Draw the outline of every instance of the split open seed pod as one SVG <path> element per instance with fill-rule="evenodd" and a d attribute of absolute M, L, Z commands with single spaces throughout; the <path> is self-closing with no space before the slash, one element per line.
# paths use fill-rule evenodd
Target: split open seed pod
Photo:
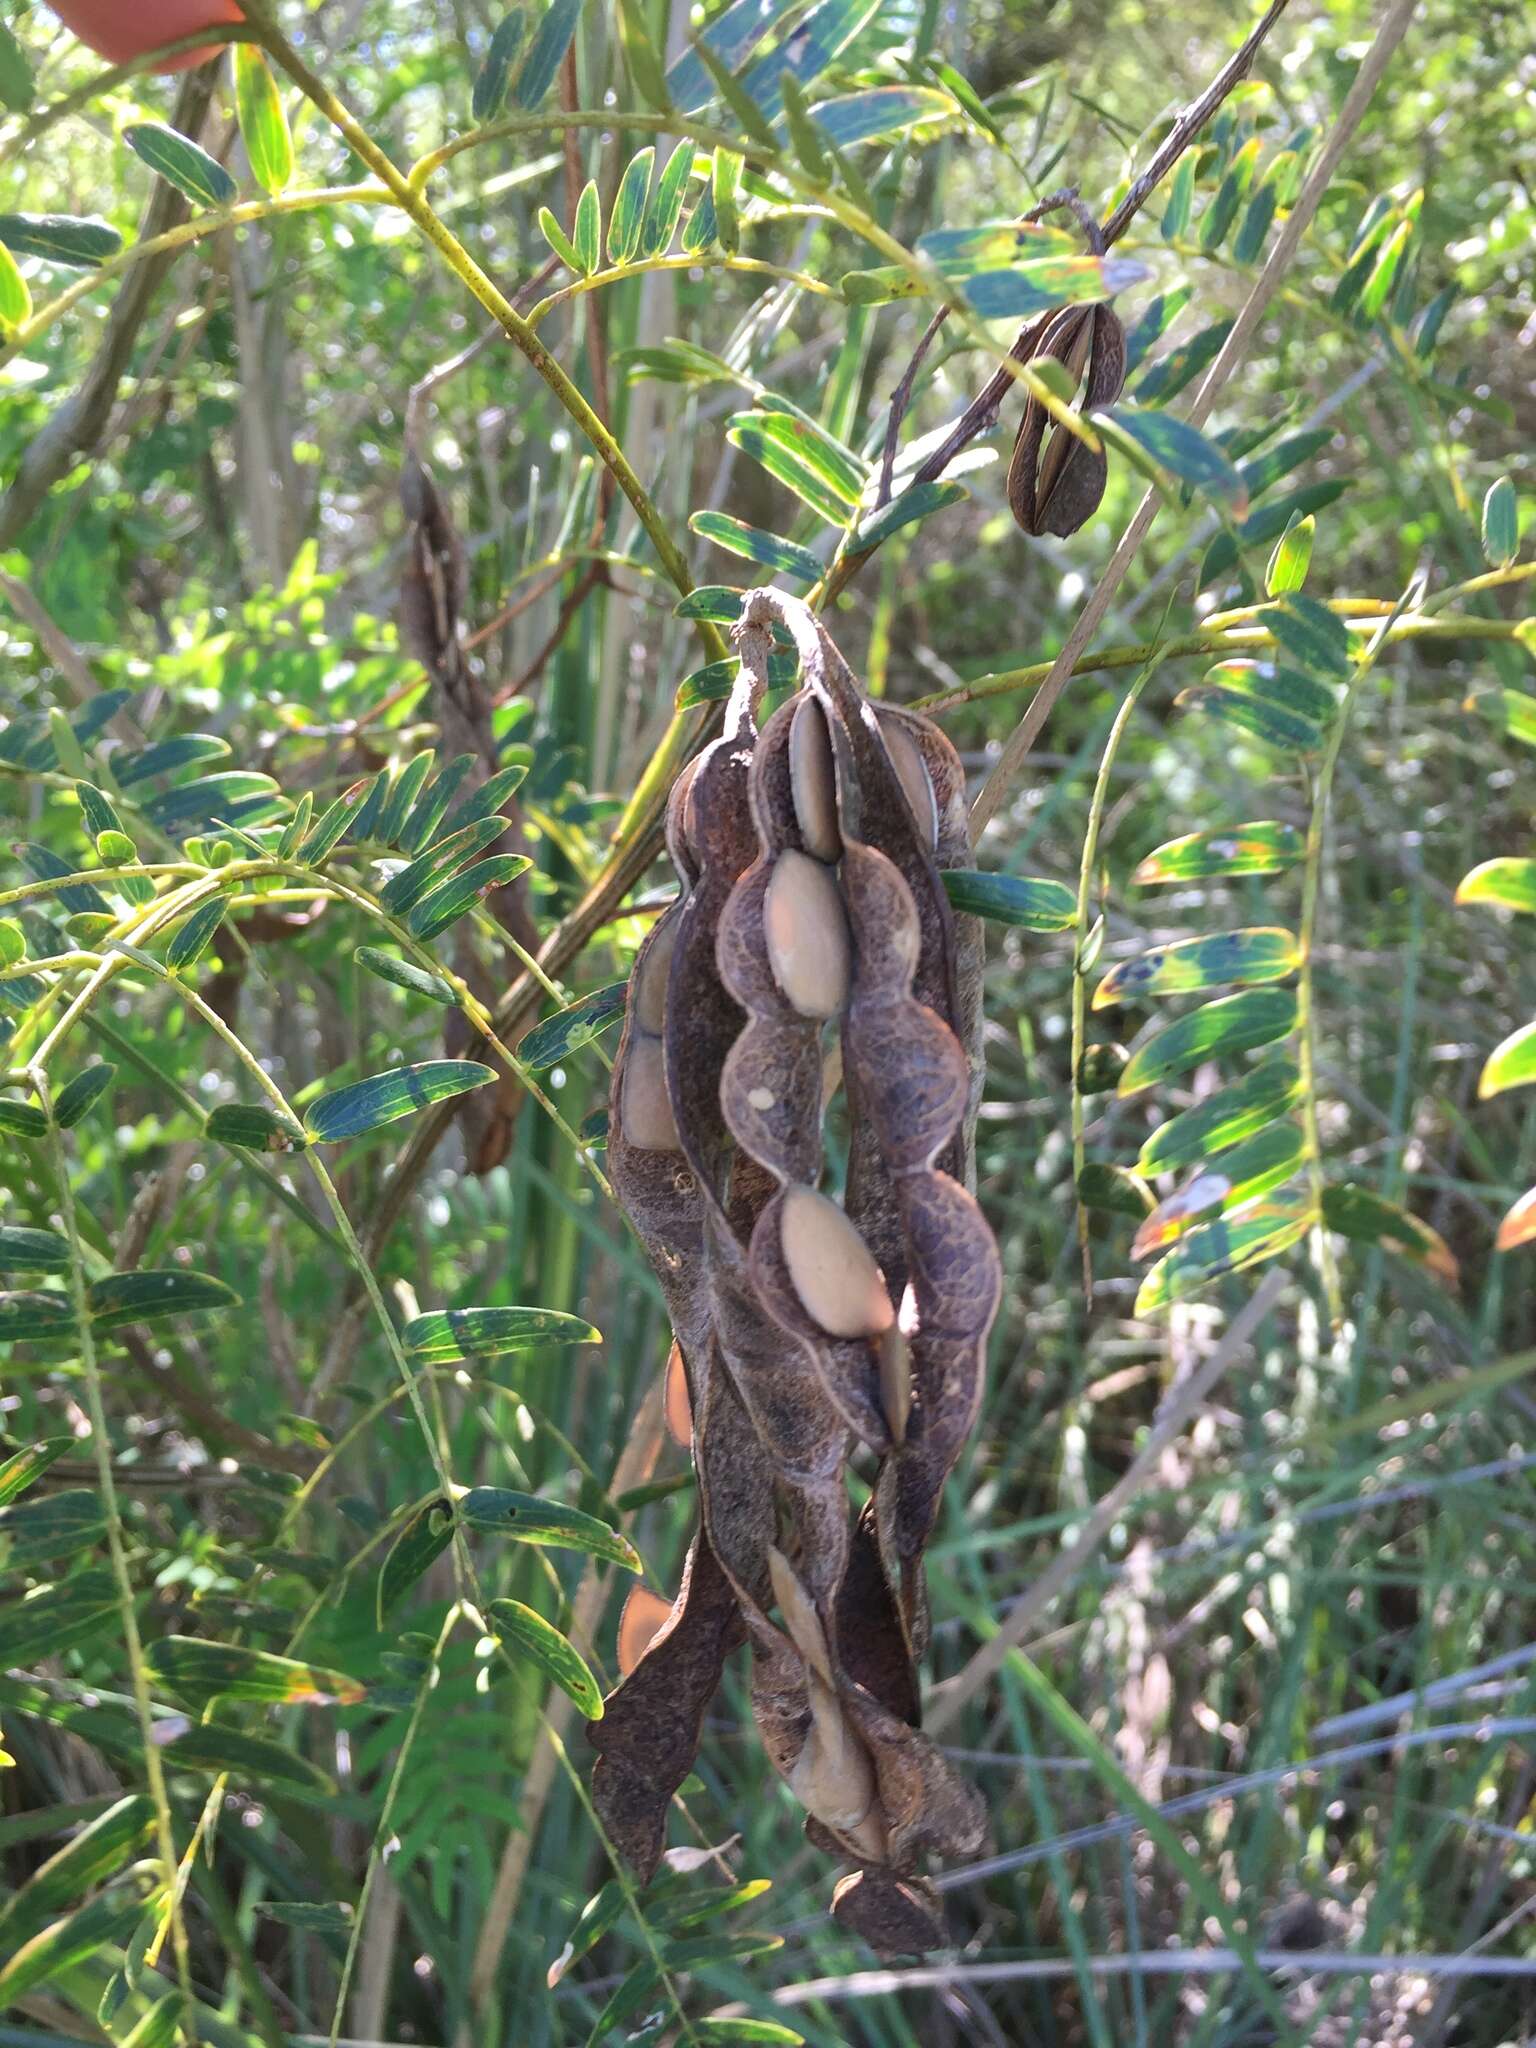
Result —
<path fill-rule="evenodd" d="M 1080 529 L 1099 507 L 1107 482 L 1107 458 L 1054 421 L 1033 393 L 1026 402 L 1007 477 L 1008 499 L 1016 521 L 1026 534 L 1068 536 Z M 1080 391 L 1077 408 L 1080 414 L 1114 403 L 1123 388 L 1126 356 L 1124 331 L 1117 314 L 1107 302 L 1064 307 L 1047 321 L 1034 354 L 1061 362 Z"/>

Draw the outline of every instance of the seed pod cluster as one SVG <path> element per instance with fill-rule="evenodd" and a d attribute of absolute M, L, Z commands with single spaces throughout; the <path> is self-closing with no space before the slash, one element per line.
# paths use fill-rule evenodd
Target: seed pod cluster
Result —
<path fill-rule="evenodd" d="M 1033 393 L 1026 402 L 1008 471 L 1007 492 L 1016 523 L 1028 534 L 1068 536 L 1080 529 L 1099 507 L 1107 484 L 1107 458 L 1054 422 Z M 1080 412 L 1112 404 L 1120 395 L 1125 378 L 1126 348 L 1122 323 L 1108 302 L 1066 306 L 1045 317 L 1036 330 L 1028 359 L 1053 358 L 1063 364 L 1081 392 Z"/>
<path fill-rule="evenodd" d="M 692 1764 L 702 1718 L 732 1649 L 751 1643 L 753 1712 L 769 1759 L 806 1811 L 809 1838 L 854 1867 L 835 1892 L 833 1911 L 886 1953 L 924 1949 L 942 1937 L 924 1858 L 973 1853 L 984 1835 L 982 1805 L 919 1729 L 917 1665 L 928 1636 L 922 1560 L 944 1481 L 974 1421 L 1001 1278 L 995 1244 L 966 1181 L 979 1074 L 981 940 L 975 924 L 951 913 L 939 871 L 970 861 L 962 769 L 948 741 L 924 718 L 868 702 L 825 631 L 799 600 L 765 590 L 750 595 L 735 635 L 741 666 L 722 735 L 682 775 L 670 799 L 667 843 L 684 886 L 637 957 L 612 1087 L 609 1174 L 660 1279 L 676 1335 L 667 1413 L 691 1433 L 702 1515 L 678 1598 L 658 1627 L 652 1594 L 625 1621 L 627 1674 L 589 1734 L 599 1754 L 592 1794 L 610 1838 L 645 1877 L 660 1859 L 668 1802 Z M 757 718 L 776 629 L 793 641 L 804 686 L 759 729 Z M 824 1113 L 840 1082 L 847 1099 L 847 1166 L 841 1201 L 824 1187 Z M 866 1461 L 873 1494 L 855 1517 L 847 1487 L 851 1460 Z"/>

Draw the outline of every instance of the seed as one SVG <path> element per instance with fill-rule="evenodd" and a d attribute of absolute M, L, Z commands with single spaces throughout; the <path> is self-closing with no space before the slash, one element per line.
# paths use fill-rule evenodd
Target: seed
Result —
<path fill-rule="evenodd" d="M 789 1276 L 802 1305 L 812 1320 L 832 1336 L 847 1338 L 880 1336 L 893 1324 L 894 1314 L 879 1268 L 859 1234 L 836 1203 L 808 1187 L 791 1187 L 785 1193 L 781 1215 L 781 1246 Z"/>
<path fill-rule="evenodd" d="M 916 742 L 899 719 L 888 717 L 879 720 L 881 734 L 921 838 L 931 848 L 937 844 L 938 821 L 936 798 L 928 771 Z"/>
<path fill-rule="evenodd" d="M 803 1806 L 826 1825 L 849 1835 L 873 1818 L 876 1788 L 872 1764 L 867 1750 L 850 1729 L 834 1692 L 812 1673 L 807 1675 L 813 1722 L 800 1754 L 788 1775 L 789 1787 Z M 885 1830 L 879 1829 L 882 1844 Z"/>
<path fill-rule="evenodd" d="M 649 1034 L 660 1034 L 664 1027 L 667 979 L 677 935 L 677 923 L 674 918 L 647 952 L 638 976 L 634 997 L 634 1012 L 640 1028 Z"/>
<path fill-rule="evenodd" d="M 822 862 L 836 862 L 841 852 L 832 750 L 824 714 L 819 703 L 807 694 L 796 709 L 791 724 L 788 749 L 793 807 L 805 851 Z"/>
<path fill-rule="evenodd" d="M 893 1442 L 899 1446 L 905 1441 L 912 1400 L 910 1348 L 906 1337 L 897 1323 L 893 1322 L 881 1336 L 879 1347 L 879 1376 L 882 1407 Z"/>
<path fill-rule="evenodd" d="M 692 1448 L 693 1426 L 691 1403 L 685 1367 L 680 1347 L 675 1339 L 669 1352 L 665 1373 L 663 1394 L 664 1416 L 669 1431 L 679 1446 L 686 1450 Z"/>
<path fill-rule="evenodd" d="M 830 1661 L 824 1630 L 811 1598 L 786 1558 L 778 1548 L 770 1545 L 766 1552 L 773 1590 L 785 1628 L 807 1663 L 827 1682 L 831 1679 Z"/>
<path fill-rule="evenodd" d="M 831 869 L 791 849 L 778 856 L 764 898 L 764 933 L 770 967 L 780 989 L 795 1011 L 807 1017 L 830 1018 L 840 1013 L 847 1000 L 851 976 L 851 943 L 843 901 Z"/>
<path fill-rule="evenodd" d="M 640 1661 L 673 1611 L 672 1603 L 643 1586 L 637 1585 L 631 1590 L 622 1612 L 618 1631 L 617 1660 L 621 1674 L 626 1677 Z"/>
<path fill-rule="evenodd" d="M 638 1033 L 633 1035 L 626 1053 L 621 1101 L 623 1135 L 628 1143 L 642 1150 L 674 1151 L 680 1149 L 678 1132 L 667 1091 L 661 1040 Z"/>

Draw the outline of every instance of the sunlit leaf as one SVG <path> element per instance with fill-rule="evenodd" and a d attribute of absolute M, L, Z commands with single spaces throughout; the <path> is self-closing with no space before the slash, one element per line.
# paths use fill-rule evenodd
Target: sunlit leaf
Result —
<path fill-rule="evenodd" d="M 407 927 L 417 939 L 428 940 L 438 935 L 496 890 L 525 873 L 533 863 L 522 855 L 498 854 L 478 862 L 450 876 L 425 894 L 406 918 Z"/>
<path fill-rule="evenodd" d="M 237 110 L 241 133 L 255 180 L 269 195 L 281 193 L 292 179 L 294 164 L 293 146 L 282 98 L 263 51 L 252 43 L 238 43 L 234 53 Z"/>
<path fill-rule="evenodd" d="M 802 2048 L 806 2037 L 779 2023 L 742 2017 L 738 2018 L 706 2018 L 692 2022 L 692 2030 L 703 2048 Z"/>
<path fill-rule="evenodd" d="M 1305 1156 L 1305 1141 L 1298 1123 L 1288 1120 L 1273 1124 L 1222 1155 L 1217 1162 L 1204 1164 L 1188 1183 L 1158 1205 L 1142 1226 L 1132 1245 L 1132 1257 L 1145 1258 L 1162 1251 L 1187 1233 L 1194 1224 L 1214 1211 L 1234 1211 L 1285 1183 L 1299 1170 Z"/>
<path fill-rule="evenodd" d="M 1520 1248 L 1536 1240 L 1536 1187 L 1535 1186 L 1511 1206 L 1501 1221 L 1496 1238 L 1496 1249 L 1502 1252 Z"/>
<path fill-rule="evenodd" d="M 695 533 L 732 553 L 754 560 L 769 568 L 811 583 L 818 581 L 823 571 L 820 561 L 806 549 L 788 540 L 750 525 L 725 513 L 698 510 L 690 516 L 689 525 Z"/>
<path fill-rule="evenodd" d="M 1057 228 L 1022 222 L 1000 222 L 969 227 L 936 229 L 918 238 L 915 252 L 950 286 L 960 289 L 975 312 L 983 318 L 1027 318 L 1052 306 L 1102 300 L 1148 276 L 1145 266 L 1125 258 L 1081 253 L 1074 237 Z"/>
<path fill-rule="evenodd" d="M 1464 877 L 1457 890 L 1455 900 L 1458 904 L 1487 903 L 1513 911 L 1536 912 L 1536 857 L 1501 857 L 1481 863 Z"/>
<path fill-rule="evenodd" d="M 737 414 L 727 423 L 727 439 L 760 462 L 766 470 L 834 525 L 842 525 L 858 501 L 867 479 L 867 468 L 829 434 L 812 422 L 782 411 L 757 411 Z"/>
<path fill-rule="evenodd" d="M 1276 597 L 1299 591 L 1305 582 L 1310 563 L 1315 532 L 1315 519 L 1308 515 L 1293 520 L 1277 542 L 1267 567 L 1266 588 L 1269 595 Z"/>
<path fill-rule="evenodd" d="M 323 1143 L 352 1138 L 392 1122 L 437 1102 L 483 1086 L 495 1080 L 494 1070 L 480 1062 L 438 1059 L 395 1068 L 319 1096 L 306 1113 L 305 1126 L 311 1138 Z"/>
<path fill-rule="evenodd" d="M 173 1634 L 157 1638 L 146 1650 L 146 1663 L 153 1678 L 184 1697 L 201 1700 L 222 1697 L 289 1705 L 318 1704 L 356 1704 L 366 1697 L 366 1686 L 341 1673 L 241 1645 L 225 1644 Z"/>
<path fill-rule="evenodd" d="M 31 1664 L 61 1654 L 64 1649 L 103 1634 L 120 1635 L 122 1622 L 119 1594 L 111 1572 L 103 1567 L 86 1569 L 56 1583 L 33 1588 L 19 1598 L 9 1597 L 0 1613 L 0 1665 Z"/>
<path fill-rule="evenodd" d="M 681 216 L 695 155 L 694 144 L 685 140 L 674 148 L 657 182 L 642 225 L 639 253 L 644 259 L 662 254 L 669 248 Z"/>
<path fill-rule="evenodd" d="M 1317 1219 L 1306 1198 L 1299 1196 L 1258 1203 L 1238 1217 L 1221 1217 L 1193 1228 L 1147 1275 L 1139 1289 L 1134 1308 L 1136 1316 L 1145 1316 L 1198 1294 L 1223 1275 L 1237 1273 L 1282 1253 L 1305 1237 Z"/>
<path fill-rule="evenodd" d="M 17 113 L 26 113 L 33 102 L 35 82 L 30 61 L 8 25 L 0 23 L 0 104 Z"/>
<path fill-rule="evenodd" d="M 642 99 L 654 110 L 665 112 L 669 109 L 669 95 L 660 57 L 648 25 L 642 0 L 618 0 L 618 25 L 627 69 Z"/>
<path fill-rule="evenodd" d="M 1536 694 L 1508 688 L 1478 693 L 1465 699 L 1463 708 L 1475 711 L 1498 730 L 1526 745 L 1536 747 Z"/>
<path fill-rule="evenodd" d="M 929 87 L 891 85 L 845 95 L 813 106 L 811 113 L 828 140 L 840 150 L 855 143 L 904 132 L 921 123 L 952 118 L 958 110 L 948 93 Z"/>
<path fill-rule="evenodd" d="M 1316 600 L 1296 591 L 1265 607 L 1258 615 L 1259 621 L 1270 629 L 1281 648 L 1313 674 L 1347 679 L 1353 668 L 1349 635 L 1341 617 Z"/>
<path fill-rule="evenodd" d="M 614 201 L 607 232 L 607 248 L 610 261 L 617 266 L 629 263 L 637 252 L 644 220 L 655 153 L 653 146 L 645 146 L 636 153 L 625 170 Z"/>
<path fill-rule="evenodd" d="M 573 1646 L 548 1620 L 522 1603 L 510 1598 L 491 1601 L 486 1611 L 486 1619 L 498 1640 L 532 1659 L 588 1719 L 600 1719 L 603 1712 L 602 1692 L 585 1662 Z"/>
<path fill-rule="evenodd" d="M 1486 559 L 1496 568 L 1504 567 L 1514 560 L 1519 548 L 1519 523 L 1518 504 L 1513 484 L 1507 476 L 1501 476 L 1487 489 L 1482 508 L 1482 544 Z"/>
<path fill-rule="evenodd" d="M 187 137 L 158 121 L 127 124 L 122 131 L 124 141 L 146 165 L 196 203 L 217 207 L 229 204 L 236 197 L 238 186 L 223 165 Z"/>
<path fill-rule="evenodd" d="M 620 981 L 603 986 L 537 1023 L 522 1039 L 515 1050 L 520 1064 L 539 1071 L 553 1065 L 607 1031 L 622 1016 L 628 982 Z"/>
<path fill-rule="evenodd" d="M 1166 843 L 1144 858 L 1131 876 L 1138 887 L 1247 874 L 1264 874 L 1282 871 L 1302 859 L 1305 845 L 1301 833 L 1290 825 L 1274 821 L 1254 821 L 1229 828 L 1197 832 Z"/>
<path fill-rule="evenodd" d="M 181 972 L 196 963 L 211 942 L 223 921 L 228 908 L 227 898 L 216 896 L 199 905 L 174 933 L 166 952 L 166 963 L 172 972 Z"/>
<path fill-rule="evenodd" d="M 564 1312 L 530 1307 L 488 1307 L 431 1311 L 410 1320 L 400 1335 L 407 1354 L 422 1362 L 440 1363 L 491 1357 L 544 1345 L 599 1342 L 601 1334 L 584 1319 Z"/>
<path fill-rule="evenodd" d="M 304 1130 L 265 1106 L 227 1103 L 216 1106 L 209 1114 L 204 1127 L 209 1140 L 242 1149 L 281 1153 L 302 1149 L 307 1141 Z"/>
<path fill-rule="evenodd" d="M 1143 1044 L 1132 1056 L 1119 1082 L 1118 1093 L 1123 1097 L 1179 1073 L 1200 1062 L 1272 1043 L 1295 1029 L 1297 1014 L 1296 994 L 1289 990 L 1258 988 L 1210 1002 L 1176 1020 Z"/>
<path fill-rule="evenodd" d="M 1238 986 L 1281 980 L 1300 966 L 1300 948 L 1294 935 L 1284 928 L 1254 927 L 1228 933 L 1203 935 L 1158 946 L 1113 967 L 1100 983 L 1091 1002 L 1095 1010 L 1123 1001 L 1141 1001 L 1150 997 L 1190 993 L 1225 984 Z"/>
<path fill-rule="evenodd" d="M 1294 1062 L 1285 1056 L 1267 1060 L 1238 1081 L 1220 1089 L 1158 1127 L 1144 1142 L 1136 1163 L 1138 1172 L 1156 1176 L 1208 1159 L 1261 1130 L 1293 1106 L 1300 1097 L 1300 1074 Z"/>
<path fill-rule="evenodd" d="M 966 870 L 946 870 L 942 876 L 947 895 L 954 909 L 997 922 L 1041 933 L 1064 931 L 1075 922 L 1077 913 L 1076 893 L 1066 884 L 1050 879 L 1025 877 Z"/>
<path fill-rule="evenodd" d="M 36 1105 L 8 1097 L 0 1097 L 0 1132 L 32 1139 L 46 1135 L 49 1126 L 46 1114 Z"/>
<path fill-rule="evenodd" d="M 1436 1230 L 1396 1204 L 1367 1189 L 1346 1183 L 1326 1187 L 1323 1198 L 1323 1220 L 1328 1228 L 1353 1241 L 1376 1245 L 1425 1268 L 1454 1290 L 1459 1284 L 1459 1261 Z"/>
<path fill-rule="evenodd" d="M 108 1893 L 38 1931 L 0 1965 L 0 2010 L 13 2011 L 23 1997 L 77 1966 L 100 1949 L 123 1938 L 139 1918 L 140 1908 L 136 1900 L 124 1905 L 122 1893 Z"/>
<path fill-rule="evenodd" d="M 61 1129 L 68 1129 L 78 1125 L 112 1086 L 118 1071 L 114 1064 L 95 1061 L 70 1078 L 54 1100 L 54 1120 Z"/>
<path fill-rule="evenodd" d="M 740 663 L 729 657 L 702 666 L 684 678 L 676 691 L 675 706 L 680 712 L 708 702 L 722 701 L 729 697 L 740 673 Z M 793 685 L 799 671 L 798 656 L 775 653 L 768 657 L 767 673 L 770 696 Z"/>
<path fill-rule="evenodd" d="M 1528 1085 L 1536 1080 L 1536 1021 L 1521 1027 L 1504 1039 L 1488 1057 L 1479 1080 L 1478 1099 L 1486 1099 L 1516 1086 Z"/>
<path fill-rule="evenodd" d="M 626 1538 L 595 1517 L 562 1504 L 513 1491 L 491 1487 L 473 1487 L 458 1497 L 458 1515 L 466 1527 L 512 1536 L 515 1540 L 540 1546 L 572 1549 L 599 1557 L 637 1573 L 642 1569 L 640 1558 Z"/>
<path fill-rule="evenodd" d="M 32 295 L 26 279 L 9 248 L 0 242 L 0 332 L 8 336 L 30 319 L 33 309 Z"/>
<path fill-rule="evenodd" d="M 1139 405 L 1167 404 L 1212 363 L 1225 343 L 1234 323 L 1230 318 L 1206 326 L 1163 355 L 1142 374 L 1136 383 L 1136 398 Z"/>
<path fill-rule="evenodd" d="M 536 216 L 538 225 L 552 251 L 573 274 L 578 276 L 583 274 L 581 262 L 578 254 L 554 215 L 547 206 L 540 206 Z"/>

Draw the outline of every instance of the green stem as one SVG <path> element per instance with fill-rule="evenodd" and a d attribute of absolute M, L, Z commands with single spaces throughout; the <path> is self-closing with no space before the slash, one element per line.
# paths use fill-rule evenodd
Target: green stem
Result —
<path fill-rule="evenodd" d="M 69 1254 L 68 1278 L 91 1427 L 91 1445 L 105 1516 L 107 1541 L 144 1756 L 144 1764 L 155 1813 L 159 1857 L 170 1896 L 170 1917 L 179 1983 L 190 2010 L 192 1987 L 189 1946 L 175 1881 L 178 1863 L 173 1817 L 158 1743 L 117 1494 L 76 1209 L 62 1130 L 55 1121 L 47 1074 L 40 1067 L 30 1076 L 49 1121 L 48 1147 Z"/>

